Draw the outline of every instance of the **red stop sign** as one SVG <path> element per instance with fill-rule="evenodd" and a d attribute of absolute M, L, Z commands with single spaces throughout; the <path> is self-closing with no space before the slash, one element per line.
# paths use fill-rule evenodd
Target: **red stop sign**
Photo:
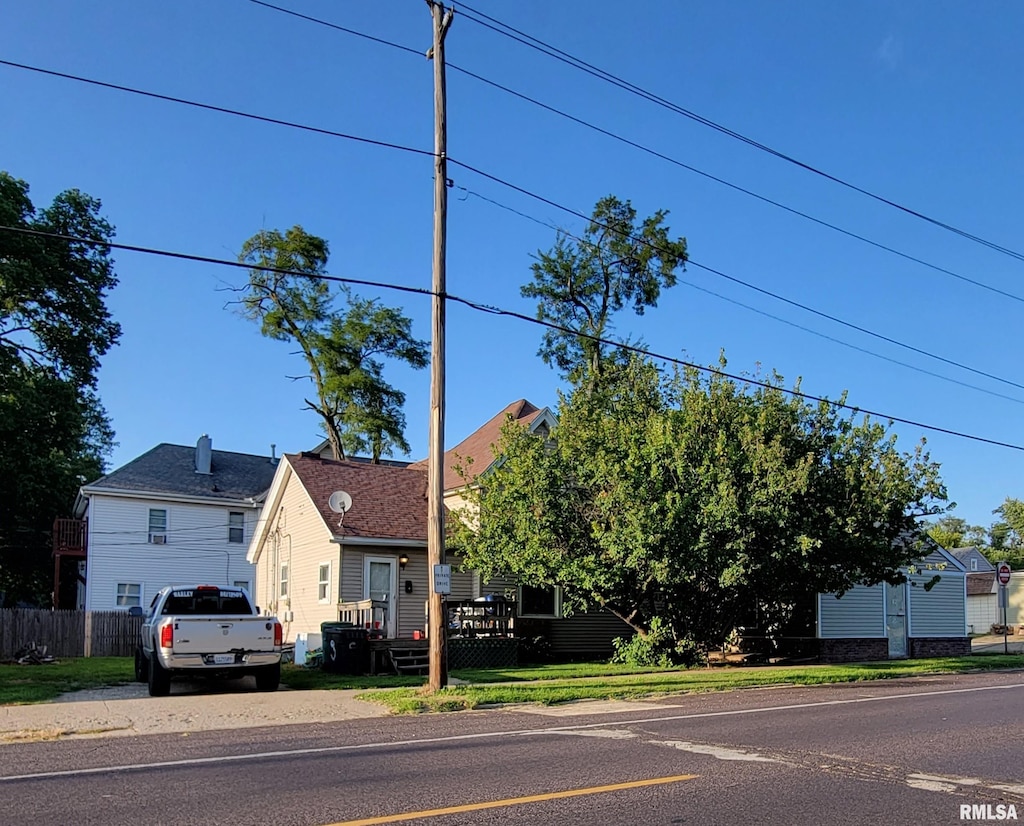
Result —
<path fill-rule="evenodd" d="M 997 578 L 1000 584 L 1005 586 L 1009 584 L 1011 577 L 1011 569 L 1007 562 L 1002 562 L 997 565 Z"/>

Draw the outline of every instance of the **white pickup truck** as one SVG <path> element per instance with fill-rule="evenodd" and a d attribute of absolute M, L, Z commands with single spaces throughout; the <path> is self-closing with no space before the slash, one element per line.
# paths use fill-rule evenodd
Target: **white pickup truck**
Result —
<path fill-rule="evenodd" d="M 282 625 L 273 617 L 259 616 L 245 589 L 212 585 L 180 585 L 161 588 L 151 603 L 143 625 L 135 656 L 135 678 L 141 682 L 148 682 L 150 696 L 168 695 L 172 677 L 238 677 L 253 674 L 259 691 L 274 691 L 279 687 L 281 669 Z"/>

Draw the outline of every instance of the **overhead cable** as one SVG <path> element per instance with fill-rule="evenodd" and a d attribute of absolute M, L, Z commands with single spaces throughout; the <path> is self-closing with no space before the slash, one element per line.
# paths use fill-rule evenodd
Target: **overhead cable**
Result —
<path fill-rule="evenodd" d="M 600 337 L 514 311 L 478 302 L 444 292 L 440 297 L 447 301 L 492 315 L 512 318 L 559 332 L 572 335 L 628 352 L 749 385 L 780 392 L 790 396 L 848 411 L 853 414 L 861 414 L 973 441 L 1024 452 L 1024 445 L 1001 441 L 893 415 L 779 386 L 719 369 L 698 364 L 633 345 Z M 436 295 L 432 290 L 360 279 L 305 272 L 264 265 L 259 265 L 178 252 L 92 239 L 18 227 L 0 225 L 0 231 L 59 240 L 87 245 L 230 267 L 304 277 L 345 284 L 353 284 L 428 296 Z"/>

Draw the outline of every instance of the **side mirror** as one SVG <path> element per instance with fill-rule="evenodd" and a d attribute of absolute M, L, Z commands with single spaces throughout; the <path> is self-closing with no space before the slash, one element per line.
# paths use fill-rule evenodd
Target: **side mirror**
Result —
<path fill-rule="evenodd" d="M 139 606 L 132 606 L 128 608 L 128 616 L 135 617 L 140 617 L 144 616 L 144 610 Z"/>

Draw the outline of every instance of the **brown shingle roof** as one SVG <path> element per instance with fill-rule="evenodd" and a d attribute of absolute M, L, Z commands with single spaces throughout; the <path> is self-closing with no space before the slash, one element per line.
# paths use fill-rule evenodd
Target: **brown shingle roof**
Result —
<path fill-rule="evenodd" d="M 454 447 L 445 452 L 443 486 L 446 491 L 464 486 L 466 482 L 460 474 L 452 468 L 461 464 L 473 477 L 485 471 L 496 459 L 493 449 L 501 440 L 501 429 L 510 418 L 526 426 L 530 425 L 541 411 L 527 400 L 520 399 L 505 408 L 477 430 Z M 428 459 L 422 459 L 409 467 L 427 471 Z M 472 459 L 472 464 L 467 468 L 468 461 Z"/>
<path fill-rule="evenodd" d="M 973 573 L 967 575 L 967 596 L 978 595 L 985 595 L 993 593 L 993 588 L 996 576 L 994 572 L 988 572 L 984 573 Z"/>
<path fill-rule="evenodd" d="M 427 474 L 420 469 L 325 459 L 310 453 L 288 454 L 287 459 L 316 506 L 325 523 L 332 533 L 350 537 L 427 541 Z M 343 532 L 338 529 L 339 515 L 330 510 L 328 502 L 331 492 L 343 490 L 352 495 L 353 505 L 344 517 Z"/>

